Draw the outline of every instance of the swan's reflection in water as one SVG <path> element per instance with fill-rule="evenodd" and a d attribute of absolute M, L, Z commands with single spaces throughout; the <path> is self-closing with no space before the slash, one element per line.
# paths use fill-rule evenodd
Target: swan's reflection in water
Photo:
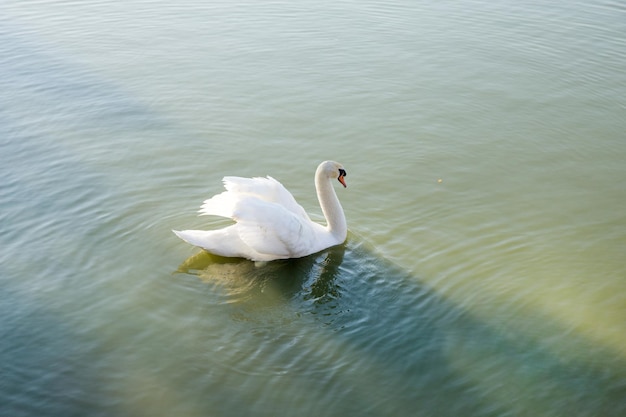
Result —
<path fill-rule="evenodd" d="M 346 246 L 340 245 L 303 258 L 265 262 L 254 262 L 242 259 L 221 257 L 202 251 L 186 259 L 179 267 L 177 272 L 194 275 L 207 284 L 222 287 L 225 303 L 239 303 L 247 301 L 263 299 L 268 303 L 272 297 L 282 301 L 298 296 L 317 304 L 323 304 L 338 298 L 340 294 L 340 288 L 335 281 L 344 258 Z"/>

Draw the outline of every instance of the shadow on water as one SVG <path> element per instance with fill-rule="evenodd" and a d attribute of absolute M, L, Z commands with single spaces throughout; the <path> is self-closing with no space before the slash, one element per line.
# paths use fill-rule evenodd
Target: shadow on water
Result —
<path fill-rule="evenodd" d="M 93 338 L 70 324 L 52 308 L 39 300 L 38 296 L 22 289 L 14 281 L 4 280 L 0 282 L 0 291 L 4 297 L 0 301 L 0 316 L 3 322 L 0 331 L 0 416 L 62 416 L 79 415 L 81 409 L 94 417 L 120 413 L 109 384 L 110 380 L 103 372 L 106 367 L 106 354 L 98 347 Z M 7 277 L 13 272 L 3 266 L 0 270 L 0 276 Z"/>
<path fill-rule="evenodd" d="M 219 357 L 225 370 L 248 376 L 265 378 L 266 388 L 250 401 L 259 405 L 267 401 L 284 410 L 303 390 L 333 409 L 311 411 L 317 415 L 394 415 L 485 416 L 508 415 L 617 416 L 626 413 L 624 369 L 594 368 L 582 363 L 569 363 L 531 340 L 511 338 L 471 317 L 468 313 L 444 300 L 418 280 L 376 255 L 364 244 L 352 236 L 348 243 L 302 259 L 257 264 L 248 261 L 217 258 L 203 251 L 187 259 L 177 272 L 193 275 L 212 287 L 218 295 L 215 301 L 229 309 L 229 319 L 221 328 Z M 300 400 L 299 407 L 309 406 L 306 400 Z M 316 384 L 307 380 L 314 376 Z M 259 415 L 266 415 L 259 406 Z"/>

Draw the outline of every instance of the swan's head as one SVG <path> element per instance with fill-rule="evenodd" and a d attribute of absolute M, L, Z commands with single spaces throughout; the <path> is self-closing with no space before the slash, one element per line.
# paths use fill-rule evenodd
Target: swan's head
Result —
<path fill-rule="evenodd" d="M 319 165 L 317 169 L 316 176 L 323 176 L 334 179 L 335 178 L 345 187 L 347 187 L 345 180 L 345 178 L 347 175 L 346 171 L 340 163 L 333 161 L 324 161 Z"/>

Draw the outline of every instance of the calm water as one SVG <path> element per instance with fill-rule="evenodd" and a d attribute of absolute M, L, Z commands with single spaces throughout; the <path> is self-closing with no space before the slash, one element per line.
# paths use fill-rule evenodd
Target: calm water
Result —
<path fill-rule="evenodd" d="M 0 416 L 626 416 L 626 70 L 626 7 L 619 1 L 328 1 L 93 1 L 7 0 L 0 7 Z M 303 259 L 262 264 L 213 258 L 175 238 L 170 229 L 210 227 L 220 223 L 195 215 L 202 200 L 220 191 L 223 175 L 271 175 L 283 182 L 315 219 L 320 217 L 311 177 L 321 159 L 341 160 L 348 172 L 348 188 L 338 190 L 351 231 L 347 244 Z"/>

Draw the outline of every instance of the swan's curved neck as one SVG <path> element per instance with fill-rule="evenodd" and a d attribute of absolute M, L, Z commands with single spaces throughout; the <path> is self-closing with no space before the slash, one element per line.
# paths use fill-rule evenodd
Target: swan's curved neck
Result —
<path fill-rule="evenodd" d="M 331 179 L 327 177 L 320 172 L 316 172 L 315 183 L 318 199 L 325 218 L 327 223 L 326 229 L 337 239 L 339 243 L 343 242 L 346 238 L 347 234 L 347 225 L 344 213 L 341 205 L 337 197 L 334 187 L 332 186 Z"/>

